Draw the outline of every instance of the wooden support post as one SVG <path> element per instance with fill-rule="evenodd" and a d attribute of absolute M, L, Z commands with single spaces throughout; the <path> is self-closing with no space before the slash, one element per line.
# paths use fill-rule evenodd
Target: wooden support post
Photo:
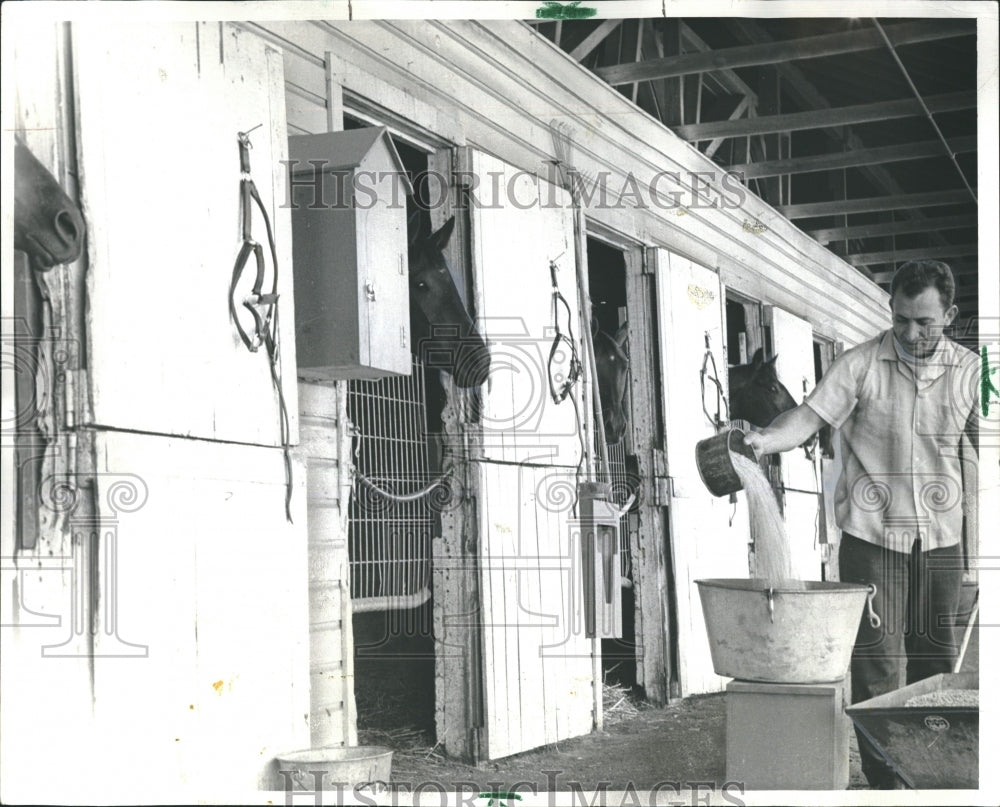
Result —
<path fill-rule="evenodd" d="M 780 78 L 776 69 L 771 66 L 764 66 L 759 69 L 756 85 L 759 101 L 758 114 L 765 116 L 781 114 L 780 101 Z M 779 158 L 779 153 L 781 133 L 761 134 L 762 161 Z M 768 177 L 762 181 L 761 188 L 765 201 L 774 204 L 780 204 L 780 180 L 776 177 Z"/>
<path fill-rule="evenodd" d="M 683 124 L 682 105 L 682 77 L 674 77 L 660 80 L 663 90 L 661 109 L 663 116 L 663 122 L 668 126 L 674 126 Z M 663 56 L 667 58 L 680 55 L 681 51 L 681 24 L 679 19 L 674 18 L 659 21 L 662 28 Z"/>
<path fill-rule="evenodd" d="M 344 127 L 344 114 L 343 91 L 342 85 L 334 77 L 332 71 L 332 51 L 325 51 L 325 76 L 327 119 L 327 132 L 342 131 Z"/>
<path fill-rule="evenodd" d="M 440 534 L 432 542 L 433 599 L 432 603 L 435 649 L 435 709 L 436 739 L 447 755 L 475 764 L 479 761 L 483 742 L 484 706 L 481 634 L 478 516 L 477 509 L 480 498 L 478 469 L 475 462 L 463 461 L 458 464 L 455 490 L 462 500 L 440 511 Z M 449 384 L 447 401 L 442 414 L 442 434 L 456 456 L 475 459 L 482 456 L 481 434 L 477 439 L 474 428 L 465 433 L 466 406 L 454 387 Z M 453 190 L 444 196 L 446 203 L 431 210 L 433 228 L 438 228 L 453 214 L 462 224 L 456 227 L 446 252 L 449 263 L 465 276 L 466 255 L 470 252 L 470 234 L 462 219 L 464 215 Z M 452 151 L 443 149 L 429 155 L 428 169 L 442 176 L 452 176 Z M 469 288 L 467 298 L 474 299 L 474 291 Z"/>
<path fill-rule="evenodd" d="M 847 196 L 847 178 L 846 169 L 829 172 L 829 184 L 831 198 L 846 200 Z M 846 239 L 830 243 L 827 247 L 835 254 L 841 256 L 847 254 L 848 243 Z M 847 228 L 847 213 L 835 216 L 834 227 Z"/>
<path fill-rule="evenodd" d="M 703 74 L 699 73 L 697 79 L 697 94 L 695 106 L 695 123 L 700 124 L 701 120 L 702 97 L 703 93 Z"/>
<path fill-rule="evenodd" d="M 641 60 L 642 52 L 642 44 L 644 24 L 644 20 L 640 18 L 638 22 L 638 28 L 636 36 L 636 40 L 635 53 L 634 57 L 637 62 Z M 632 91 L 631 95 L 633 103 L 637 102 L 638 98 L 639 82 L 635 82 L 632 86 Z"/>
<path fill-rule="evenodd" d="M 634 533 L 631 547 L 634 575 L 636 664 L 637 683 L 644 688 L 647 699 L 656 704 L 666 703 L 669 697 L 670 667 L 669 593 L 666 582 L 666 510 L 656 502 L 655 489 L 658 467 L 656 455 L 662 445 L 661 418 L 657 394 L 658 384 L 656 352 L 656 300 L 654 276 L 645 271 L 646 260 L 641 247 L 626 251 L 626 297 L 629 316 L 629 351 L 631 358 L 630 389 L 633 405 L 632 433 L 635 446 L 643 447 L 637 452 L 639 478 L 643 480 L 644 491 L 639 508 L 639 529 Z"/>

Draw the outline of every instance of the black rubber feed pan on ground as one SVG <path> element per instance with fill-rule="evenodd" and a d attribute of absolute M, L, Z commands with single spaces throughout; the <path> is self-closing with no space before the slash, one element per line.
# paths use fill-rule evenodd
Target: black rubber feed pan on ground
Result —
<path fill-rule="evenodd" d="M 913 789 L 979 789 L 979 708 L 972 706 L 905 706 L 910 699 L 933 692 L 979 689 L 978 672 L 938 675 L 848 707 L 847 712 L 859 730 L 869 738 L 906 787 Z"/>

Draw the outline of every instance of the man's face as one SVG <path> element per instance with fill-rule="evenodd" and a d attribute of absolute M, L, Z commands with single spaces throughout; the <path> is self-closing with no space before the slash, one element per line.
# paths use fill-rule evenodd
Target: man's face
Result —
<path fill-rule="evenodd" d="M 936 347 L 943 329 L 950 325 L 957 313 L 956 305 L 945 310 L 940 294 L 936 288 L 929 287 L 913 298 L 900 293 L 891 299 L 891 308 L 893 316 L 893 331 L 897 339 L 908 352 L 917 357 L 925 357 L 930 355 Z"/>

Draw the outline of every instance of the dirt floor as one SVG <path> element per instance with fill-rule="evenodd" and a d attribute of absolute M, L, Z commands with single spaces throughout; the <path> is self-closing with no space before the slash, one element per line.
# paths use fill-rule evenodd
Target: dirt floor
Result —
<path fill-rule="evenodd" d="M 392 783 L 410 790 L 425 782 L 425 790 L 502 790 L 543 791 L 581 789 L 589 792 L 606 783 L 606 790 L 647 790 L 662 782 L 678 782 L 678 791 L 695 783 L 714 783 L 718 789 L 727 781 L 725 766 L 726 719 L 724 694 L 692 697 L 661 707 L 651 706 L 621 686 L 610 684 L 605 687 L 605 731 L 474 766 L 445 758 L 434 744 L 432 703 L 426 698 L 414 697 L 414 691 L 426 691 L 433 683 L 432 662 L 384 658 L 362 662 L 356 669 L 360 744 L 393 747 Z M 852 730 L 849 789 L 867 789 Z M 978 638 L 976 629 L 962 670 L 978 671 Z"/>
<path fill-rule="evenodd" d="M 400 661 L 365 662 L 355 674 L 358 684 L 359 744 L 393 747 L 392 781 L 412 788 L 423 782 L 433 792 L 435 782 L 447 790 L 510 790 L 514 788 L 543 791 L 580 789 L 587 791 L 605 786 L 607 790 L 647 790 L 663 782 L 678 782 L 677 790 L 690 788 L 694 782 L 713 783 L 718 790 L 725 782 L 725 697 L 722 693 L 679 700 L 662 707 L 652 706 L 622 687 L 609 683 L 604 690 L 604 730 L 506 758 L 482 763 L 477 767 L 444 757 L 433 743 L 433 714 L 428 702 L 405 691 L 413 681 L 431 684 L 429 663 L 407 661 L 407 675 L 401 675 Z M 865 786 L 856 752 L 852 747 L 851 784 L 856 788 Z"/>

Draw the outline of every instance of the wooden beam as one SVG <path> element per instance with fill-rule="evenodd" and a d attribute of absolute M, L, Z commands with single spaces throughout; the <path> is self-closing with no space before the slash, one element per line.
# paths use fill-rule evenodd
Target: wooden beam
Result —
<path fill-rule="evenodd" d="M 844 260 L 854 266 L 864 265 L 868 266 L 884 263 L 901 263 L 912 260 L 950 258 L 978 254 L 978 244 L 967 244 L 950 247 L 936 247 L 865 253 L 845 256 Z M 879 278 L 887 278 L 891 280 L 892 272 L 874 273 L 875 282 L 884 282 Z"/>
<path fill-rule="evenodd" d="M 659 86 L 662 90 L 663 105 L 661 109 L 663 123 L 670 127 L 683 124 L 682 105 L 682 78 L 674 78 L 658 82 L 654 82 L 654 86 Z M 668 19 L 663 21 L 655 28 L 657 52 L 668 58 L 680 53 L 681 45 L 680 25 L 678 19 Z"/>
<path fill-rule="evenodd" d="M 637 62 L 642 59 L 642 42 L 645 19 L 641 17 L 638 21 L 638 29 L 636 34 L 635 55 L 634 57 Z M 631 99 L 634 104 L 638 102 L 639 81 L 632 84 Z"/>
<path fill-rule="evenodd" d="M 947 156 L 939 140 L 935 140 L 884 147 L 849 151 L 780 160 L 773 160 L 763 163 L 752 163 L 729 166 L 729 170 L 743 174 L 745 179 L 787 174 L 795 174 L 840 169 L 891 162 Z M 976 152 L 977 148 L 977 138 L 973 136 L 953 138 L 949 144 L 954 153 Z"/>
<path fill-rule="evenodd" d="M 752 89 L 734 70 L 728 69 L 713 70 L 713 74 L 728 92 L 732 94 L 757 97 Z M 686 22 L 681 21 L 680 28 L 682 45 L 687 47 L 689 51 L 710 52 L 711 48 L 694 32 Z M 704 76 L 700 72 L 698 76 Z"/>
<path fill-rule="evenodd" d="M 880 34 L 874 27 L 858 30 L 797 39 L 717 49 L 710 52 L 621 64 L 597 69 L 596 73 L 610 84 L 619 85 L 633 82 L 675 77 L 702 72 L 771 64 L 800 59 L 809 59 L 867 50 L 881 49 L 885 46 Z M 907 44 L 932 41 L 975 34 L 975 23 L 963 20 L 936 20 L 932 22 L 907 23 L 885 28 L 893 44 Z"/>
<path fill-rule="evenodd" d="M 921 117 L 925 114 L 918 99 L 907 98 L 894 101 L 872 103 L 759 117 L 749 120 L 711 122 L 674 127 L 675 133 L 689 142 L 725 137 L 751 136 L 778 132 L 833 127 L 910 117 Z M 929 96 L 924 99 L 931 112 L 944 112 L 976 108 L 978 95 L 974 91 Z"/>
<path fill-rule="evenodd" d="M 822 244 L 849 239 L 857 239 L 929 231 L 939 232 L 952 229 L 973 228 L 977 227 L 977 219 L 974 214 L 964 216 L 960 215 L 926 219 L 922 221 L 906 220 L 848 226 L 809 231 L 806 233 Z"/>
<path fill-rule="evenodd" d="M 780 99 L 780 77 L 773 65 L 766 65 L 758 68 L 756 88 L 758 92 L 759 105 L 755 111 L 757 116 L 772 117 L 782 114 Z M 761 163 L 780 157 L 780 136 L 774 133 L 760 137 Z M 768 177 L 760 182 L 764 199 L 773 204 L 782 204 L 780 180 L 773 177 Z M 748 162 L 754 158 L 750 157 Z"/>
<path fill-rule="evenodd" d="M 751 96 L 744 96 L 744 97 L 729 116 L 730 121 L 737 119 L 746 111 L 752 114 L 753 108 Z M 717 150 L 727 138 L 720 137 L 713 140 L 705 150 L 705 155 L 711 159 Z"/>
<path fill-rule="evenodd" d="M 611 33 L 622 23 L 622 19 L 609 19 L 602 22 L 578 45 L 569 54 L 574 60 L 581 61 L 585 58 Z"/>
<path fill-rule="evenodd" d="M 784 81 L 783 90 L 791 99 L 804 108 L 830 108 L 830 103 L 814 86 L 794 63 L 784 62 L 776 66 Z M 859 168 L 862 174 L 876 186 L 890 195 L 899 195 L 905 192 L 889 171 L 883 165 L 867 165 Z M 773 38 L 759 23 L 751 18 L 730 18 L 727 25 L 739 35 L 752 42 L 772 42 Z M 864 150 L 865 146 L 861 139 L 849 129 L 841 127 L 832 127 L 820 131 L 836 142 L 841 142 L 850 150 Z M 917 220 L 924 220 L 924 213 L 919 209 L 908 209 L 901 214 L 906 217 Z M 944 244 L 946 240 L 938 233 L 931 231 L 928 236 L 933 243 Z"/>
<path fill-rule="evenodd" d="M 797 204 L 782 206 L 777 208 L 778 212 L 790 219 L 797 219 L 810 217 L 914 208 L 959 204 L 969 201 L 968 192 L 964 190 L 945 191 L 852 199 L 848 200 Z"/>

